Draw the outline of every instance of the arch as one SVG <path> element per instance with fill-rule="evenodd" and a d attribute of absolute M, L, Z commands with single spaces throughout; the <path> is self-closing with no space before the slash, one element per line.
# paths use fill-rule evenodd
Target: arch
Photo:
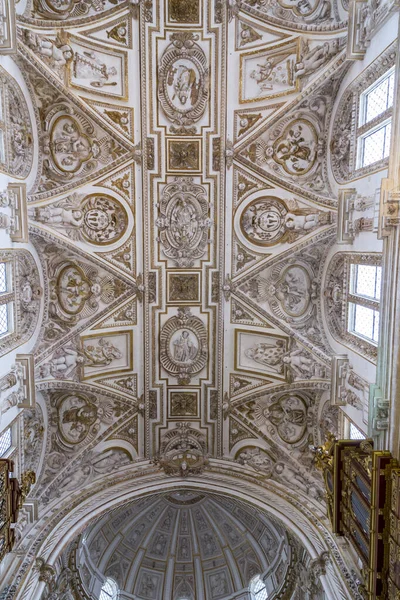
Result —
<path fill-rule="evenodd" d="M 380 267 L 382 260 L 382 254 L 376 253 L 337 252 L 330 260 L 325 277 L 323 302 L 328 330 L 335 340 L 361 355 L 371 362 L 377 362 L 377 344 L 373 340 L 358 334 L 349 324 L 351 315 L 350 313 L 353 303 L 364 304 L 363 296 L 359 296 L 354 288 L 354 268 L 361 266 Z M 371 298 L 366 301 L 366 306 L 377 306 L 379 311 L 379 302 Z"/>
<path fill-rule="evenodd" d="M 0 306 L 7 306 L 8 321 L 7 329 L 0 338 L 0 357 L 28 341 L 31 337 L 36 328 L 39 316 L 42 292 L 38 268 L 32 255 L 29 251 L 22 249 L 0 250 L 0 264 L 4 265 L 7 280 L 3 291 L 0 292 Z"/>
<path fill-rule="evenodd" d="M 24 562 L 15 572 L 16 581 L 23 584 L 14 596 L 15 600 L 39 600 L 45 584 L 39 581 L 39 575 L 34 568 L 35 559 L 39 555 L 48 565 L 54 565 L 67 546 L 93 521 L 110 510 L 127 502 L 132 499 L 164 491 L 180 489 L 202 490 L 206 487 L 208 491 L 228 495 L 244 501 L 274 516 L 298 538 L 313 559 L 317 559 L 326 552 L 329 557 L 327 568 L 328 575 L 320 578 L 329 600 L 348 596 L 347 585 L 355 592 L 356 587 L 332 536 L 321 518 L 307 508 L 306 504 L 300 495 L 289 494 L 276 486 L 270 481 L 257 481 L 250 470 L 242 467 L 240 478 L 231 470 L 231 465 L 225 461 L 212 460 L 211 469 L 201 476 L 194 476 L 188 479 L 166 476 L 147 462 L 137 464 L 133 467 L 127 467 L 92 485 L 71 495 L 58 505 L 59 509 L 53 513 L 51 504 L 43 510 L 41 517 L 30 533 L 30 538 L 26 542 Z M 112 479 L 115 485 L 110 485 Z"/>
<path fill-rule="evenodd" d="M 0 67 L 0 103 L 1 107 L 0 126 L 0 171 L 19 179 L 25 179 L 29 174 L 32 168 L 34 155 L 34 143 L 33 130 L 28 108 L 24 95 L 20 87 L 14 78 L 10 76 L 3 67 Z"/>

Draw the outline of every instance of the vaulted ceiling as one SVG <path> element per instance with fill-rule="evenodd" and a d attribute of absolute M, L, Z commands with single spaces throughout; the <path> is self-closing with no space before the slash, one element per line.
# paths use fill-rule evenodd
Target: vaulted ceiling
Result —
<path fill-rule="evenodd" d="M 310 445 L 319 445 L 328 431 L 337 432 L 338 414 L 329 399 L 331 351 L 325 329 L 322 288 L 327 254 L 334 241 L 337 202 L 335 184 L 328 165 L 328 138 L 334 101 L 346 70 L 345 57 L 347 7 L 344 0 L 301 2 L 250 0 L 239 3 L 175 0 L 135 3 L 39 0 L 18 3 L 18 63 L 31 97 L 37 133 L 36 180 L 28 192 L 30 237 L 41 266 L 45 308 L 35 349 L 38 405 L 24 415 L 27 457 L 39 476 L 32 496 L 44 507 L 114 470 L 141 459 L 154 459 L 169 474 L 200 473 L 210 458 L 228 458 L 252 469 L 257 477 L 268 478 L 305 495 L 315 507 L 323 501 L 322 483 L 312 464 Z"/>

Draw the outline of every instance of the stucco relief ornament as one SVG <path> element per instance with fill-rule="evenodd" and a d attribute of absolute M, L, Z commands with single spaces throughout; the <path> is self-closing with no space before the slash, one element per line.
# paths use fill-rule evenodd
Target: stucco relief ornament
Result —
<path fill-rule="evenodd" d="M 107 400 L 100 400 L 94 396 L 70 393 L 66 394 L 53 396 L 50 403 L 56 408 L 57 414 L 57 432 L 55 436 L 55 442 L 62 448 L 66 450 L 78 447 L 84 443 L 86 444 L 92 441 L 98 433 L 102 424 L 107 425 L 111 424 L 114 416 L 118 416 L 119 410 L 115 410 L 111 401 Z"/>
<path fill-rule="evenodd" d="M 106 194 L 91 194 L 87 196 L 80 194 L 74 194 L 58 202 L 44 206 L 28 209 L 29 216 L 34 220 L 59 230 L 72 239 L 77 240 L 83 240 L 98 245 L 104 245 L 113 243 L 122 237 L 128 224 L 128 215 L 123 206 L 114 198 Z"/>
<path fill-rule="evenodd" d="M 175 124 L 182 127 L 192 125 L 202 117 L 206 108 L 209 96 L 208 73 L 207 58 L 202 48 L 196 43 L 199 37 L 196 33 L 186 32 L 173 32 L 170 37 L 171 42 L 161 57 L 158 73 L 158 97 L 164 112 L 168 118 Z"/>
<path fill-rule="evenodd" d="M 193 183 L 193 178 L 177 177 L 173 182 L 168 184 L 164 187 L 159 206 L 159 215 L 156 221 L 156 226 L 160 229 L 159 238 L 165 255 L 173 260 L 180 267 L 192 267 L 196 259 L 202 258 L 209 241 L 209 232 L 212 222 L 209 216 L 210 205 L 207 201 L 206 190 L 203 186 Z"/>
<path fill-rule="evenodd" d="M 266 247 L 285 242 L 292 243 L 301 236 L 308 234 L 317 228 L 331 222 L 331 213 L 304 208 L 300 208 L 296 200 L 292 199 L 286 203 L 278 198 L 270 196 L 255 199 L 243 209 L 240 219 L 241 230 L 248 241 L 256 245 Z"/>
<path fill-rule="evenodd" d="M 177 378 L 180 385 L 187 385 L 190 381 L 192 376 L 200 372 L 206 365 L 208 357 L 208 339 L 206 327 L 199 317 L 192 315 L 189 308 L 179 308 L 177 316 L 172 317 L 168 319 L 162 328 L 160 336 L 160 361 L 162 366 L 168 374 Z"/>
<path fill-rule="evenodd" d="M 208 459 L 206 455 L 206 442 L 203 434 L 199 431 L 190 427 L 190 423 L 185 422 L 177 424 L 176 428 L 167 432 L 162 438 L 160 448 L 160 454 L 155 458 L 153 462 L 164 470 L 167 475 L 179 475 L 186 478 L 189 475 L 200 474 L 208 464 Z"/>
<path fill-rule="evenodd" d="M 28 176 L 31 170 L 33 162 L 34 146 L 33 130 L 28 108 L 22 91 L 17 83 L 2 67 L 0 70 L 0 86 L 2 91 L 3 103 L 3 111 L 2 120 L 7 123 L 7 135 L 5 138 L 5 154 L 2 160 L 2 170 L 8 174 L 22 179 Z"/>
<path fill-rule="evenodd" d="M 292 260 L 282 270 L 282 264 L 276 266 L 272 271 L 267 283 L 266 292 L 270 306 L 273 311 L 278 317 L 290 322 L 293 321 L 300 323 L 308 320 L 314 311 L 314 306 L 318 296 L 318 285 L 309 264 L 304 261 L 296 260 Z"/>

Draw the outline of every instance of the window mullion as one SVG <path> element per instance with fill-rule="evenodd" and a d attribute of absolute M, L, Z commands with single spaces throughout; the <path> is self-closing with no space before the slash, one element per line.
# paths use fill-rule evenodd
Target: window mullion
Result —
<path fill-rule="evenodd" d="M 0 305 L 7 304 L 14 301 L 14 293 L 12 292 L 7 292 L 9 293 L 4 293 L 0 294 Z"/>
<path fill-rule="evenodd" d="M 375 300 L 360 296 L 349 293 L 348 296 L 348 301 L 354 303 L 354 304 L 358 304 L 374 310 L 379 310 L 379 302 L 375 301 Z"/>

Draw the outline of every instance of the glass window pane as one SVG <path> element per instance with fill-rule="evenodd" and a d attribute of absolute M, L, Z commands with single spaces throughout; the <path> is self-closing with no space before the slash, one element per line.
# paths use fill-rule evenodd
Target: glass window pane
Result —
<path fill-rule="evenodd" d="M 384 158 L 385 146 L 385 133 L 386 127 L 384 126 L 370 134 L 366 136 L 362 140 L 362 159 L 361 166 L 364 167 L 379 161 Z"/>
<path fill-rule="evenodd" d="M 372 340 L 373 339 L 374 321 L 374 312 L 372 309 L 359 305 L 355 305 L 354 312 L 354 331 L 359 334 Z"/>
<path fill-rule="evenodd" d="M 5 305 L 0 305 L 0 335 L 7 333 L 9 328 L 8 325 L 8 305 L 4 304 Z"/>
<path fill-rule="evenodd" d="M 6 267 L 5 263 L 0 263 L 0 293 L 3 293 L 7 291 L 7 278 Z"/>
<path fill-rule="evenodd" d="M 349 303 L 349 330 L 374 342 L 378 342 L 379 330 L 379 311 L 357 304 Z"/>
<path fill-rule="evenodd" d="M 364 100 L 364 119 L 361 124 L 367 123 L 381 114 L 393 105 L 394 87 L 394 73 L 393 71 L 385 77 L 380 83 L 365 93 Z"/>
<path fill-rule="evenodd" d="M 353 293 L 357 295 L 377 300 L 380 300 L 381 282 L 381 267 L 369 265 L 353 265 L 354 270 Z"/>
<path fill-rule="evenodd" d="M 352 423 L 350 421 L 350 439 L 355 440 L 365 439 L 365 435 Z"/>
<path fill-rule="evenodd" d="M 4 454 L 10 449 L 12 443 L 11 430 L 11 428 L 9 428 L 3 432 L 0 436 L 0 457 L 5 455 Z"/>

